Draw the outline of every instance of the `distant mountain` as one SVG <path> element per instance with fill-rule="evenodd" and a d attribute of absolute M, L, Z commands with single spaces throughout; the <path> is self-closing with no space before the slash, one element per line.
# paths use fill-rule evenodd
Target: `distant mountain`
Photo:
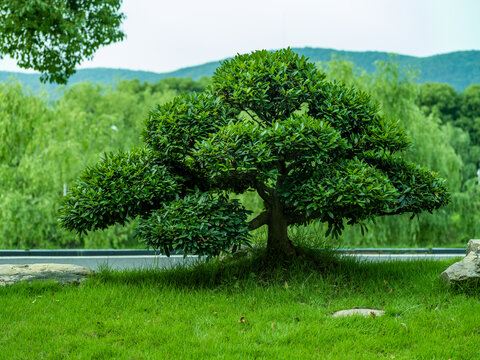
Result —
<path fill-rule="evenodd" d="M 431 82 L 448 83 L 460 92 L 473 83 L 480 83 L 480 51 L 473 50 L 471 51 L 461 51 L 426 57 L 418 57 L 394 54 L 394 58 L 400 66 L 419 71 L 418 83 Z M 203 76 L 211 76 L 221 61 L 216 61 L 200 65 L 189 67 L 166 73 L 160 73 L 122 69 L 99 68 L 81 69 L 70 78 L 69 85 L 85 81 L 98 82 L 113 86 L 119 79 L 137 79 L 141 81 L 155 82 L 168 77 L 189 77 L 193 79 L 197 79 Z M 309 57 L 311 61 L 318 61 L 327 62 L 335 55 L 353 62 L 359 67 L 370 73 L 375 71 L 375 61 L 380 60 L 388 61 L 392 57 L 390 53 L 373 51 L 359 52 L 307 47 L 305 48 L 294 48 L 298 53 Z M 23 84 L 30 87 L 36 92 L 44 90 L 48 92 L 55 91 L 59 86 L 48 84 L 44 85 L 40 83 L 38 74 L 29 74 L 0 71 L 0 82 L 6 81 L 12 76 L 17 78 Z"/>

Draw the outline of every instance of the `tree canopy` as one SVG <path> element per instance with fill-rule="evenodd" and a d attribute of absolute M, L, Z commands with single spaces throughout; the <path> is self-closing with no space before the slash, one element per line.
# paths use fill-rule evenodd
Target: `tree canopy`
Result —
<path fill-rule="evenodd" d="M 68 78 L 75 73 L 75 66 L 80 64 L 82 60 L 91 58 L 99 47 L 123 40 L 125 34 L 119 29 L 125 15 L 119 12 L 122 0 L 26 0 L 22 1 L 14 0 L 1 0 L 0 5 L 0 58 L 7 55 L 15 59 L 20 67 L 37 70 L 42 73 L 41 81 L 46 82 L 66 83 Z"/>
<path fill-rule="evenodd" d="M 434 83 L 424 83 L 420 88 L 419 95 L 417 99 L 417 102 L 425 113 L 429 114 L 433 113 L 440 117 L 443 122 L 453 121 L 458 115 L 460 98 L 454 88 L 448 84 Z"/>
<path fill-rule="evenodd" d="M 249 231 L 264 226 L 268 227 L 268 253 L 291 257 L 297 251 L 288 237 L 287 228 L 317 220 L 328 224 L 328 233 L 339 236 L 346 224 L 362 224 L 379 216 L 432 211 L 447 203 L 450 198 L 444 182 L 436 173 L 403 158 L 401 153 L 412 144 L 397 121 L 383 116 L 367 94 L 342 84 L 328 81 L 312 62 L 289 49 L 274 52 L 258 51 L 224 61 L 214 74 L 211 85 L 204 92 L 183 95 L 153 110 L 148 116 L 143 134 L 145 146 L 125 152 L 107 154 L 102 161 L 84 171 L 65 199 L 60 212 L 62 226 L 82 233 L 139 218 L 138 234 L 146 244 L 167 254 L 174 251 L 203 255 L 215 255 L 249 242 Z M 255 190 L 263 200 L 263 212 L 248 222 L 249 212 L 228 194 L 238 194 Z"/>

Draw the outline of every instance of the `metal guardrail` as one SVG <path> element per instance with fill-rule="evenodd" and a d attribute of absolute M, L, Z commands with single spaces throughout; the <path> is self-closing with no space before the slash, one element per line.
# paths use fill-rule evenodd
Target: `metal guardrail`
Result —
<path fill-rule="evenodd" d="M 115 270 L 153 268 L 169 268 L 176 265 L 187 266 L 203 260 L 196 255 L 183 256 L 183 254 L 172 254 L 169 258 L 152 250 L 134 249 L 62 249 L 52 250 L 34 249 L 32 250 L 0 250 L 0 264 L 18 264 L 23 265 L 28 264 L 49 263 L 72 264 L 84 266 L 96 271 L 105 266 Z M 440 248 L 428 249 L 372 249 L 347 249 L 333 249 L 342 256 L 354 257 L 362 261 L 373 262 L 396 261 L 433 260 L 440 260 L 456 258 L 465 256 L 465 248 L 447 249 Z"/>
<path fill-rule="evenodd" d="M 49 257 L 53 256 L 57 257 L 66 256 L 70 257 L 95 256 L 149 256 L 160 255 L 153 250 L 137 249 L 54 249 L 50 250 L 38 249 L 31 250 L 0 250 L 0 257 L 43 257 L 41 256 Z M 342 254 L 428 254 L 466 255 L 466 248 L 340 248 L 333 250 Z M 172 255 L 184 255 L 181 253 L 172 253 Z"/>
<path fill-rule="evenodd" d="M 47 249 L 34 249 L 30 250 L 0 250 L 0 257 L 17 256 L 27 257 L 32 256 L 38 257 L 45 256 L 66 256 L 70 257 L 75 256 L 138 256 L 159 255 L 154 250 L 134 249 Z"/>
<path fill-rule="evenodd" d="M 344 248 L 334 250 L 346 254 L 450 254 L 454 254 L 465 255 L 466 251 L 466 248 L 357 248 L 353 249 Z"/>

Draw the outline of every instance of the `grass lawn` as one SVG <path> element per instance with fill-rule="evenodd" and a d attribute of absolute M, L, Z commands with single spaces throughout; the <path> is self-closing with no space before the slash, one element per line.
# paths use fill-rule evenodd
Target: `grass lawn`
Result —
<path fill-rule="evenodd" d="M 452 261 L 427 261 L 380 263 L 358 263 L 351 259 L 338 260 L 327 254 L 310 254 L 295 262 L 276 267 L 268 267 L 258 258 L 243 258 L 221 262 L 215 260 L 192 269 L 179 268 L 167 271 L 152 270 L 116 272 L 105 269 L 79 286 L 63 286 L 52 283 L 21 284 L 0 288 L 0 359 L 378 359 L 480 359 L 480 287 L 474 286 L 467 289 L 449 289 L 437 277 Z M 364 317 L 331 318 L 332 312 L 353 307 L 368 307 L 386 310 L 384 317 Z"/>

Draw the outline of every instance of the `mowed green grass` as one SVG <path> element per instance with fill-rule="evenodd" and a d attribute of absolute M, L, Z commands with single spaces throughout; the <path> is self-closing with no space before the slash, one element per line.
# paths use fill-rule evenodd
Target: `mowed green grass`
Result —
<path fill-rule="evenodd" d="M 339 261 L 330 255 L 310 253 L 297 261 L 274 267 L 262 261 L 261 254 L 255 257 L 220 262 L 216 260 L 191 269 L 179 268 L 167 271 L 150 270 L 119 272 L 104 270 L 79 286 L 63 286 L 52 283 L 22 284 L 0 288 L 0 359 L 383 359 L 480 359 L 480 287 L 473 285 L 467 288 L 447 288 L 437 277 L 452 261 L 427 261 L 380 263 L 359 263 L 349 259 Z M 382 317 L 331 318 L 332 312 L 353 307 L 383 308 L 387 313 Z"/>

